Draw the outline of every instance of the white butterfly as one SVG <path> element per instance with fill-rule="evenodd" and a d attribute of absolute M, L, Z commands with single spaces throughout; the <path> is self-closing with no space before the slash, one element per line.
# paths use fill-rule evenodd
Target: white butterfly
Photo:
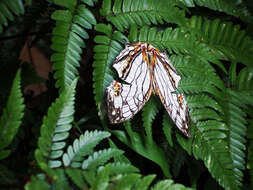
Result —
<path fill-rule="evenodd" d="M 113 64 L 113 66 L 117 71 L 120 78 L 128 84 L 122 84 L 114 80 L 107 89 L 107 103 L 109 119 L 111 123 L 119 123 L 127 120 L 134 116 L 145 104 L 149 99 L 152 93 L 153 93 L 159 96 L 166 110 L 176 125 L 186 136 L 190 137 L 190 119 L 187 104 L 183 94 L 176 94 L 179 82 L 181 78 L 167 57 L 165 53 L 161 52 L 150 44 L 144 43 L 136 43 L 132 44 L 127 44 L 125 48 L 116 59 Z"/>

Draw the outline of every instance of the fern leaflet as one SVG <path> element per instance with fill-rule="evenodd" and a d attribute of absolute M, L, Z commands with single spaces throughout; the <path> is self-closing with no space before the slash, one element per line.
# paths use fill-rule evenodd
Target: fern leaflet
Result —
<path fill-rule="evenodd" d="M 101 131 L 88 132 L 88 131 L 84 133 L 86 134 L 80 136 L 79 139 L 76 139 L 73 144 L 73 146 L 69 146 L 67 149 L 67 153 L 64 153 L 63 158 L 63 162 L 65 166 L 80 167 L 81 167 L 81 161 L 83 161 L 84 156 L 85 156 L 92 152 L 94 147 L 98 144 L 101 140 L 110 136 L 110 133 Z"/>

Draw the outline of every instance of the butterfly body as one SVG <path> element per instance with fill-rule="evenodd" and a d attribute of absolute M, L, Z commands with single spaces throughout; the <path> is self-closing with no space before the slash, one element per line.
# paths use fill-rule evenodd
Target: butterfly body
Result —
<path fill-rule="evenodd" d="M 187 104 L 183 94 L 176 94 L 179 82 L 181 78 L 174 67 L 170 62 L 165 53 L 160 51 L 149 44 L 145 43 L 136 43 L 132 44 L 127 44 L 125 48 L 116 59 L 113 63 L 113 66 L 116 70 L 120 78 L 128 84 L 122 84 L 114 80 L 108 88 L 107 86 L 107 103 L 109 119 L 111 123 L 119 123 L 128 120 L 142 108 L 149 99 L 152 93 L 158 95 L 168 113 L 176 125 L 188 138 L 190 135 L 189 126 L 190 128 L 190 122 Z"/>

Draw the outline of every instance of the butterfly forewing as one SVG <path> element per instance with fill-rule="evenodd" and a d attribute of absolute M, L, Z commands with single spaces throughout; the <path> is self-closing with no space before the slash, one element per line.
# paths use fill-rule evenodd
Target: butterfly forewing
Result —
<path fill-rule="evenodd" d="M 183 94 L 178 94 L 177 91 L 178 86 L 179 82 L 181 79 L 180 75 L 176 72 L 176 70 L 170 62 L 166 55 L 163 53 L 159 54 L 161 55 L 157 55 L 157 61 L 154 65 L 153 73 L 154 77 L 154 89 L 159 96 L 165 108 L 172 119 L 176 125 L 185 135 L 189 137 L 190 135 L 189 116 L 187 104 Z"/>
<path fill-rule="evenodd" d="M 142 59 L 142 54 L 136 50 L 131 59 L 122 59 L 123 56 L 120 55 L 119 59 L 116 59 L 115 63 L 113 63 L 113 67 L 117 70 L 120 78 L 130 84 L 122 84 L 118 82 L 113 81 L 107 89 L 107 99 L 108 113 L 109 119 L 111 123 L 119 123 L 129 119 L 139 111 L 143 107 L 150 96 L 152 91 L 152 88 L 148 64 L 145 60 Z"/>

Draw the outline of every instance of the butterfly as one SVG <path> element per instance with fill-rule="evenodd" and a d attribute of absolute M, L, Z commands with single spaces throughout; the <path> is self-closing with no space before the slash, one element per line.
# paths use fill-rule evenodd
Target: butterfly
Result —
<path fill-rule="evenodd" d="M 123 122 L 133 117 L 145 104 L 148 101 L 152 94 L 158 95 L 162 103 L 170 116 L 178 128 L 188 137 L 190 137 L 190 120 L 187 103 L 182 93 L 177 93 L 178 84 L 181 79 L 181 77 L 173 66 L 165 53 L 160 51 L 151 45 L 146 43 L 140 43 L 127 44 L 124 50 L 121 51 L 112 65 L 116 70 L 120 79 L 121 79 L 126 83 L 121 83 L 115 80 L 106 88 L 107 96 L 107 102 L 108 116 L 111 123 L 114 124 Z"/>

